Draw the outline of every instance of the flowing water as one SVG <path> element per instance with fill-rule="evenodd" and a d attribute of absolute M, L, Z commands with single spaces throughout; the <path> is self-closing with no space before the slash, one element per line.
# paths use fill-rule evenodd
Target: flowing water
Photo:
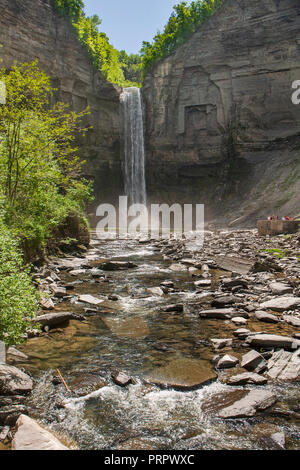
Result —
<path fill-rule="evenodd" d="M 121 96 L 121 100 L 123 104 L 124 112 L 124 130 L 125 152 L 125 192 L 128 197 L 130 205 L 135 204 L 146 204 L 146 190 L 145 167 L 144 131 L 143 122 L 143 116 L 141 92 L 139 88 L 134 87 L 130 88 L 125 88 Z"/>
<path fill-rule="evenodd" d="M 297 448 L 299 435 L 297 423 L 265 413 L 250 419 L 227 422 L 217 418 L 209 409 L 224 398 L 224 394 L 235 389 L 216 380 L 200 388 L 184 391 L 163 388 L 147 383 L 146 377 L 148 373 L 169 363 L 183 360 L 194 361 L 196 367 L 212 370 L 211 360 L 214 354 L 207 342 L 211 337 L 232 337 L 232 331 L 237 328 L 228 323 L 209 320 L 202 321 L 192 307 L 186 307 L 184 313 L 163 313 L 162 306 L 182 301 L 191 305 L 197 295 L 193 284 L 194 280 L 188 272 L 174 272 L 169 269 L 171 263 L 164 261 L 160 253 L 150 246 L 139 245 L 137 241 L 115 241 L 103 242 L 88 253 L 89 260 L 100 258 L 134 261 L 138 268 L 126 271 L 105 273 L 109 276 L 104 282 L 96 276 L 103 274 L 98 268 L 88 269 L 75 280 L 67 271 L 62 274 L 64 284 L 74 285 L 70 297 L 59 305 L 59 309 L 83 314 L 86 305 L 77 302 L 77 295 L 85 293 L 106 298 L 97 315 L 88 317 L 85 322 L 72 321 L 66 329 L 49 332 L 49 336 L 29 340 L 22 350 L 30 357 L 24 365 L 32 374 L 35 380 L 35 389 L 28 403 L 30 415 L 39 419 L 52 428 L 74 440 L 80 449 L 248 449 L 268 448 L 262 437 L 282 429 L 288 434 L 289 448 Z M 277 407 L 296 407 L 300 388 L 293 385 L 276 386 L 268 384 L 280 397 Z M 174 282 L 176 291 L 162 297 L 148 296 L 143 289 L 156 286 L 166 280 Z M 134 383 L 123 389 L 114 383 L 110 374 L 116 370 L 121 370 L 134 378 Z M 58 367 L 73 393 L 67 393 L 62 384 L 52 384 Z M 81 393 L 75 393 L 81 385 L 92 383 L 93 387 Z M 106 300 L 111 294 L 117 294 L 119 301 Z"/>

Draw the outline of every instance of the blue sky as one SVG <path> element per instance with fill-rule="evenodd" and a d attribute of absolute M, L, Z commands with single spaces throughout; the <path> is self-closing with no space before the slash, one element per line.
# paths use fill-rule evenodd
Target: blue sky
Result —
<path fill-rule="evenodd" d="M 127 53 L 138 53 L 141 48 L 143 40 L 147 41 L 151 41 L 157 30 L 162 30 L 170 16 L 174 5 L 180 3 L 180 0 L 84 0 L 87 15 L 97 14 L 102 20 L 101 31 L 105 32 L 110 39 L 111 44 L 119 50 L 125 49 Z"/>

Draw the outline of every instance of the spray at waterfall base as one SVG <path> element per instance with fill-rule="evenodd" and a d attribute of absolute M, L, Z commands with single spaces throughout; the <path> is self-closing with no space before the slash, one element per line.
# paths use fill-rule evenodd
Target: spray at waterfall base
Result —
<path fill-rule="evenodd" d="M 119 208 L 111 204 L 102 204 L 98 206 L 96 213 L 97 218 L 100 218 L 96 228 L 97 238 L 105 240 L 123 238 L 139 239 L 143 236 L 151 237 L 153 239 L 184 238 L 197 237 L 202 244 L 204 240 L 204 204 L 183 204 L 176 203 L 171 206 L 167 204 L 152 204 L 147 207 L 146 204 L 136 204 L 128 205 L 128 196 L 119 196 Z"/>

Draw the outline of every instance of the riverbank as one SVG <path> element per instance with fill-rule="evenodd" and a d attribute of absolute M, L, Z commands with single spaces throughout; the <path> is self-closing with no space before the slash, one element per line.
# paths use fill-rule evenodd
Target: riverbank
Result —
<path fill-rule="evenodd" d="M 90 249 L 76 257 L 50 258 L 49 264 L 36 272 L 35 279 L 41 291 L 48 295 L 38 321 L 42 324 L 42 331 L 20 348 L 27 357 L 8 356 L 9 364 L 24 368 L 33 380 L 33 390 L 29 398 L 12 399 L 14 410 L 0 424 L 7 426 L 6 420 L 25 413 L 75 442 L 79 449 L 223 449 L 298 448 L 299 428 L 299 380 L 300 366 L 299 351 L 300 299 L 299 260 L 300 252 L 299 235 L 258 238 L 257 231 L 206 231 L 204 248 L 199 249 L 199 239 L 155 241 L 147 240 L 100 241 L 92 240 Z M 57 369 L 61 372 L 69 391 L 61 381 Z M 14 435 L 14 419 L 10 431 Z"/>

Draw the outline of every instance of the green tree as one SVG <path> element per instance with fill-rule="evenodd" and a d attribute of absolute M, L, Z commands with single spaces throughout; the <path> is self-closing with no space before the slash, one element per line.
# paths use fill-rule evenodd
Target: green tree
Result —
<path fill-rule="evenodd" d="M 177 47 L 185 42 L 207 18 L 209 18 L 224 2 L 224 0 L 194 0 L 189 6 L 186 0 L 174 6 L 174 10 L 163 32 L 158 32 L 154 38 L 152 43 L 148 42 L 144 42 L 141 50 L 142 58 L 142 67 L 144 71 L 146 71 L 151 68 L 153 64 L 157 61 L 173 52 Z"/>
<path fill-rule="evenodd" d="M 142 76 L 142 57 L 138 54 L 132 54 L 128 55 L 124 49 L 119 52 L 119 61 L 123 70 L 124 76 L 126 81 L 134 83 L 138 86 L 140 85 Z"/>
<path fill-rule="evenodd" d="M 5 226 L 0 212 L 0 310 L 0 340 L 7 345 L 14 345 L 23 341 L 25 332 L 31 325 L 30 321 L 34 316 L 38 307 L 38 295 L 34 287 L 29 273 L 29 269 L 25 267 L 23 262 L 22 253 L 18 247 L 18 241 L 13 235 Z"/>
<path fill-rule="evenodd" d="M 78 19 L 84 7 L 84 4 L 82 0 L 55 0 L 55 5 L 59 12 L 66 15 L 70 17 L 74 20 Z"/>
<path fill-rule="evenodd" d="M 81 121 L 87 114 L 87 110 L 78 114 L 70 111 L 68 105 L 59 102 L 50 109 L 50 101 L 53 90 L 48 76 L 38 68 L 37 62 L 30 64 L 14 65 L 9 72 L 4 69 L 0 70 L 0 80 L 5 82 L 7 93 L 6 105 L 0 106 L 0 195 L 3 201 L 5 223 L 17 233 L 20 238 L 30 240 L 37 247 L 45 244 L 54 229 L 72 212 L 83 213 L 84 201 L 89 196 L 90 188 L 86 181 L 80 179 L 82 163 L 77 156 L 77 149 L 74 143 L 78 133 L 85 133 L 86 129 L 81 126 Z"/>

